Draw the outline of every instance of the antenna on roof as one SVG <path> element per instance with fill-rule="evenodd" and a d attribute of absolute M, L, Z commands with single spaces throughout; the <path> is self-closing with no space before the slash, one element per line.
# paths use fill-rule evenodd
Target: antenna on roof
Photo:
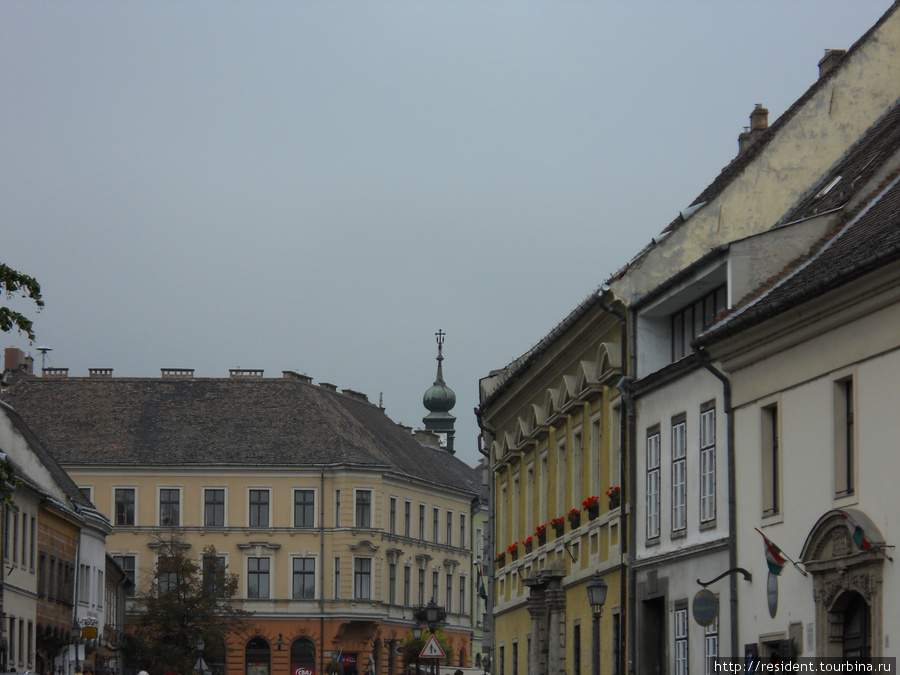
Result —
<path fill-rule="evenodd" d="M 42 375 L 45 368 L 45 364 L 46 358 L 48 352 L 52 351 L 52 347 L 46 346 L 47 345 L 43 345 L 36 347 L 36 350 L 41 353 L 41 369 Z"/>

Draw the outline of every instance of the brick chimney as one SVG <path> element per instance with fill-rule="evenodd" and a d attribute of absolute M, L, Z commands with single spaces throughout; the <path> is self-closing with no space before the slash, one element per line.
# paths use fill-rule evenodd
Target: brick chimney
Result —
<path fill-rule="evenodd" d="M 823 58 L 818 62 L 819 72 L 819 79 L 823 78 L 838 65 L 846 53 L 846 49 L 826 49 Z"/>
<path fill-rule="evenodd" d="M 744 132 L 739 135 L 739 156 L 755 143 L 758 139 L 768 128 L 768 117 L 769 111 L 761 103 L 757 103 L 750 115 L 750 126 L 745 128 Z"/>

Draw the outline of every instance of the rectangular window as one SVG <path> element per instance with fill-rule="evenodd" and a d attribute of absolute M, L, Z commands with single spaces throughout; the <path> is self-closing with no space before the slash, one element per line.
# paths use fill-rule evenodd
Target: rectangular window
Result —
<path fill-rule="evenodd" d="M 372 492 L 369 490 L 356 490 L 356 516 L 355 525 L 359 528 L 367 528 L 371 527 L 371 516 Z"/>
<path fill-rule="evenodd" d="M 409 501 L 405 501 L 404 510 L 404 537 L 411 537 L 411 511 L 412 503 Z"/>
<path fill-rule="evenodd" d="M 337 489 L 339 490 L 335 490 L 334 517 L 334 527 L 340 527 L 341 519 L 340 515 L 341 507 L 341 490 Z"/>
<path fill-rule="evenodd" d="M 466 591 L 467 585 L 467 577 L 464 575 L 460 575 L 459 582 L 459 613 L 462 614 L 466 613 L 467 599 Z"/>
<path fill-rule="evenodd" d="M 249 527 L 269 527 L 269 514 L 270 494 L 268 489 L 249 489 Z"/>
<path fill-rule="evenodd" d="M 371 599 L 371 566 L 372 560 L 369 558 L 354 558 L 354 599 Z"/>
<path fill-rule="evenodd" d="M 225 556 L 213 555 L 204 553 L 202 560 L 202 580 L 204 590 L 218 598 L 225 597 L 226 590 L 225 586 L 226 580 L 226 561 Z"/>
<path fill-rule="evenodd" d="M 225 490 L 220 487 L 215 489 L 204 489 L 204 523 L 206 527 L 224 527 L 225 523 Z"/>
<path fill-rule="evenodd" d="M 646 507 L 646 539 L 658 538 L 660 534 L 660 433 L 658 427 L 648 435 L 647 444 Z"/>
<path fill-rule="evenodd" d="M 174 561 L 169 556 L 160 556 L 157 561 L 157 584 L 159 593 L 164 594 L 177 588 L 178 580 L 178 575 L 174 565 Z"/>
<path fill-rule="evenodd" d="M 843 497 L 854 494 L 854 410 L 853 379 L 850 377 L 834 383 L 834 445 L 835 449 L 834 464 L 834 485 L 835 497 Z"/>
<path fill-rule="evenodd" d="M 403 600 L 404 606 L 409 607 L 411 602 L 411 567 L 408 566 L 404 566 L 403 593 Z"/>
<path fill-rule="evenodd" d="M 90 569 L 87 565 L 81 564 L 79 567 L 79 602 L 86 605 L 89 601 L 91 584 L 90 575 Z"/>
<path fill-rule="evenodd" d="M 136 563 L 135 556 L 131 555 L 113 556 L 114 561 L 122 568 L 126 578 L 132 583 L 125 585 L 125 595 L 128 597 L 134 597 L 135 593 Z M 42 556 L 42 567 L 44 561 Z"/>
<path fill-rule="evenodd" d="M 12 516 L 12 561 L 14 564 L 18 563 L 19 527 L 19 514 L 16 512 L 12 512 L 11 516 Z"/>
<path fill-rule="evenodd" d="M 115 488 L 115 526 L 135 526 L 135 488 Z"/>
<path fill-rule="evenodd" d="M 678 361 L 692 352 L 691 341 L 699 335 L 705 327 L 709 325 L 717 315 L 721 314 L 727 307 L 726 285 L 721 285 L 709 293 L 692 302 L 671 316 L 672 352 L 672 361 Z"/>
<path fill-rule="evenodd" d="M 159 493 L 159 503 L 160 507 L 159 516 L 159 522 L 160 526 L 176 527 L 180 526 L 180 488 L 160 488 Z"/>
<path fill-rule="evenodd" d="M 389 524 L 389 534 L 396 534 L 397 497 L 390 497 Z"/>
<path fill-rule="evenodd" d="M 439 602 L 439 570 L 432 570 L 432 591 L 431 595 L 435 602 Z"/>
<path fill-rule="evenodd" d="M 294 527 L 299 528 L 311 528 L 315 526 L 315 490 L 298 489 L 294 491 Z"/>
<path fill-rule="evenodd" d="M 776 403 L 761 409 L 761 421 L 762 425 L 761 434 L 762 446 L 761 450 L 762 460 L 762 497 L 763 517 L 779 514 L 780 510 L 780 504 L 779 495 L 780 491 L 779 468 L 780 461 L 778 407 Z"/>
<path fill-rule="evenodd" d="M 446 543 L 448 546 L 452 546 L 453 522 L 453 513 L 450 511 L 447 512 L 446 527 Z"/>
<path fill-rule="evenodd" d="M 714 675 L 717 671 L 715 665 L 716 660 L 719 656 L 718 632 L 718 616 L 712 624 L 705 629 L 705 675 Z"/>
<path fill-rule="evenodd" d="M 266 557 L 249 557 L 247 560 L 247 597 L 254 599 L 265 599 L 269 598 L 270 590 L 270 559 Z"/>
<path fill-rule="evenodd" d="M 37 530 L 36 519 L 33 515 L 31 518 L 30 538 L 30 542 L 29 546 L 30 550 L 30 570 L 33 574 L 35 571 L 35 565 L 37 542 Z"/>
<path fill-rule="evenodd" d="M 425 540 L 425 535 L 426 525 L 425 518 L 426 508 L 424 504 L 419 504 L 419 539 Z"/>
<path fill-rule="evenodd" d="M 675 667 L 674 671 L 675 675 L 688 675 L 689 671 L 688 650 L 688 614 L 687 605 L 676 605 L 674 621 L 675 643 Z"/>
<path fill-rule="evenodd" d="M 458 546 L 461 548 L 467 548 L 467 542 L 466 513 L 460 513 L 459 516 L 460 529 L 459 530 L 459 542 Z"/>
<path fill-rule="evenodd" d="M 573 627 L 573 675 L 581 675 L 581 625 L 576 623 Z"/>
<path fill-rule="evenodd" d="M 315 559 L 310 557 L 297 557 L 292 559 L 292 597 L 296 600 L 310 600 L 315 599 Z"/>
<path fill-rule="evenodd" d="M 620 665 L 621 652 L 620 648 L 621 642 L 621 624 L 622 614 L 616 611 L 612 615 L 612 652 L 611 675 L 619 675 L 620 671 L 619 665 Z"/>
<path fill-rule="evenodd" d="M 453 580 L 451 572 L 447 572 L 445 581 L 446 585 L 445 592 L 445 609 L 447 613 L 452 612 L 453 584 Z"/>
<path fill-rule="evenodd" d="M 677 532 L 686 530 L 686 421 L 683 415 L 673 419 L 672 425 L 672 531 Z"/>
<path fill-rule="evenodd" d="M 340 557 L 334 557 L 334 592 L 333 594 L 335 599 L 340 599 L 341 595 L 341 561 Z"/>
<path fill-rule="evenodd" d="M 433 513 L 432 534 L 434 543 L 439 543 L 439 533 L 440 507 L 433 507 Z"/>
<path fill-rule="evenodd" d="M 710 406 L 701 411 L 700 420 L 700 523 L 712 522 L 716 517 L 716 445 L 715 408 Z"/>
<path fill-rule="evenodd" d="M 389 565 L 388 588 L 388 604 L 396 604 L 396 599 L 397 567 L 396 562 L 390 562 Z"/>
<path fill-rule="evenodd" d="M 425 605 L 425 570 L 421 568 L 418 571 L 418 605 Z"/>

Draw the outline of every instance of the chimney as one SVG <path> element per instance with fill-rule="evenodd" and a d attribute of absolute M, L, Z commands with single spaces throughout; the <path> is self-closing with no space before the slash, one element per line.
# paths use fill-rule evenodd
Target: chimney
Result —
<path fill-rule="evenodd" d="M 161 377 L 165 379 L 173 378 L 180 378 L 189 379 L 193 377 L 194 369 L 176 368 L 161 368 Z"/>
<path fill-rule="evenodd" d="M 337 386 L 333 384 L 325 382 L 319 382 L 319 386 L 326 389 L 330 391 L 336 392 L 337 390 Z"/>
<path fill-rule="evenodd" d="M 25 354 L 21 349 L 14 347 L 6 347 L 4 355 L 4 371 L 17 371 L 25 362 Z"/>
<path fill-rule="evenodd" d="M 230 369 L 229 374 L 231 379 L 250 378 L 262 378 L 264 373 L 264 369 L 243 369 L 237 368 L 235 369 Z"/>
<path fill-rule="evenodd" d="M 826 49 L 823 58 L 818 62 L 819 72 L 819 79 L 822 79 L 838 65 L 846 53 L 846 49 Z"/>
<path fill-rule="evenodd" d="M 88 370 L 90 378 L 112 378 L 113 369 L 111 368 L 89 368 Z"/>
<path fill-rule="evenodd" d="M 308 384 L 312 382 L 312 378 L 304 374 L 300 374 L 294 371 L 286 370 L 282 371 L 284 379 L 292 379 L 301 381 Z"/>
<path fill-rule="evenodd" d="M 750 115 L 750 126 L 745 128 L 743 132 L 739 135 L 739 156 L 754 144 L 758 139 L 768 128 L 768 117 L 769 111 L 761 103 L 757 103 Z"/>
<path fill-rule="evenodd" d="M 63 368 L 51 367 L 49 368 L 43 368 L 42 373 L 43 377 L 48 378 L 64 378 L 68 377 L 68 367 Z"/>

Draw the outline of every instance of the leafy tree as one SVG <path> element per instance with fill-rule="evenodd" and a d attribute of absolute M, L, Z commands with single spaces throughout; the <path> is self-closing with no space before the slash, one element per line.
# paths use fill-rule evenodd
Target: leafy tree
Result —
<path fill-rule="evenodd" d="M 0 291 L 9 299 L 17 295 L 34 301 L 39 310 L 45 305 L 42 298 L 40 284 L 32 277 L 17 271 L 0 262 Z M 27 334 L 30 340 L 34 341 L 33 323 L 23 314 L 4 306 L 0 306 L 0 331 L 9 332 L 14 329 Z"/>
<path fill-rule="evenodd" d="M 160 542 L 160 558 L 148 592 L 134 601 L 138 615 L 130 620 L 127 635 L 126 659 L 137 669 L 147 670 L 151 675 L 162 675 L 167 669 L 180 673 L 190 673 L 199 656 L 196 645 L 199 638 L 204 640 L 204 660 L 208 663 L 225 663 L 227 635 L 240 627 L 243 619 L 251 613 L 236 607 L 231 601 L 238 589 L 238 578 L 219 567 L 215 548 L 209 545 L 203 549 L 203 570 L 187 553 L 181 542 L 174 540 Z"/>

